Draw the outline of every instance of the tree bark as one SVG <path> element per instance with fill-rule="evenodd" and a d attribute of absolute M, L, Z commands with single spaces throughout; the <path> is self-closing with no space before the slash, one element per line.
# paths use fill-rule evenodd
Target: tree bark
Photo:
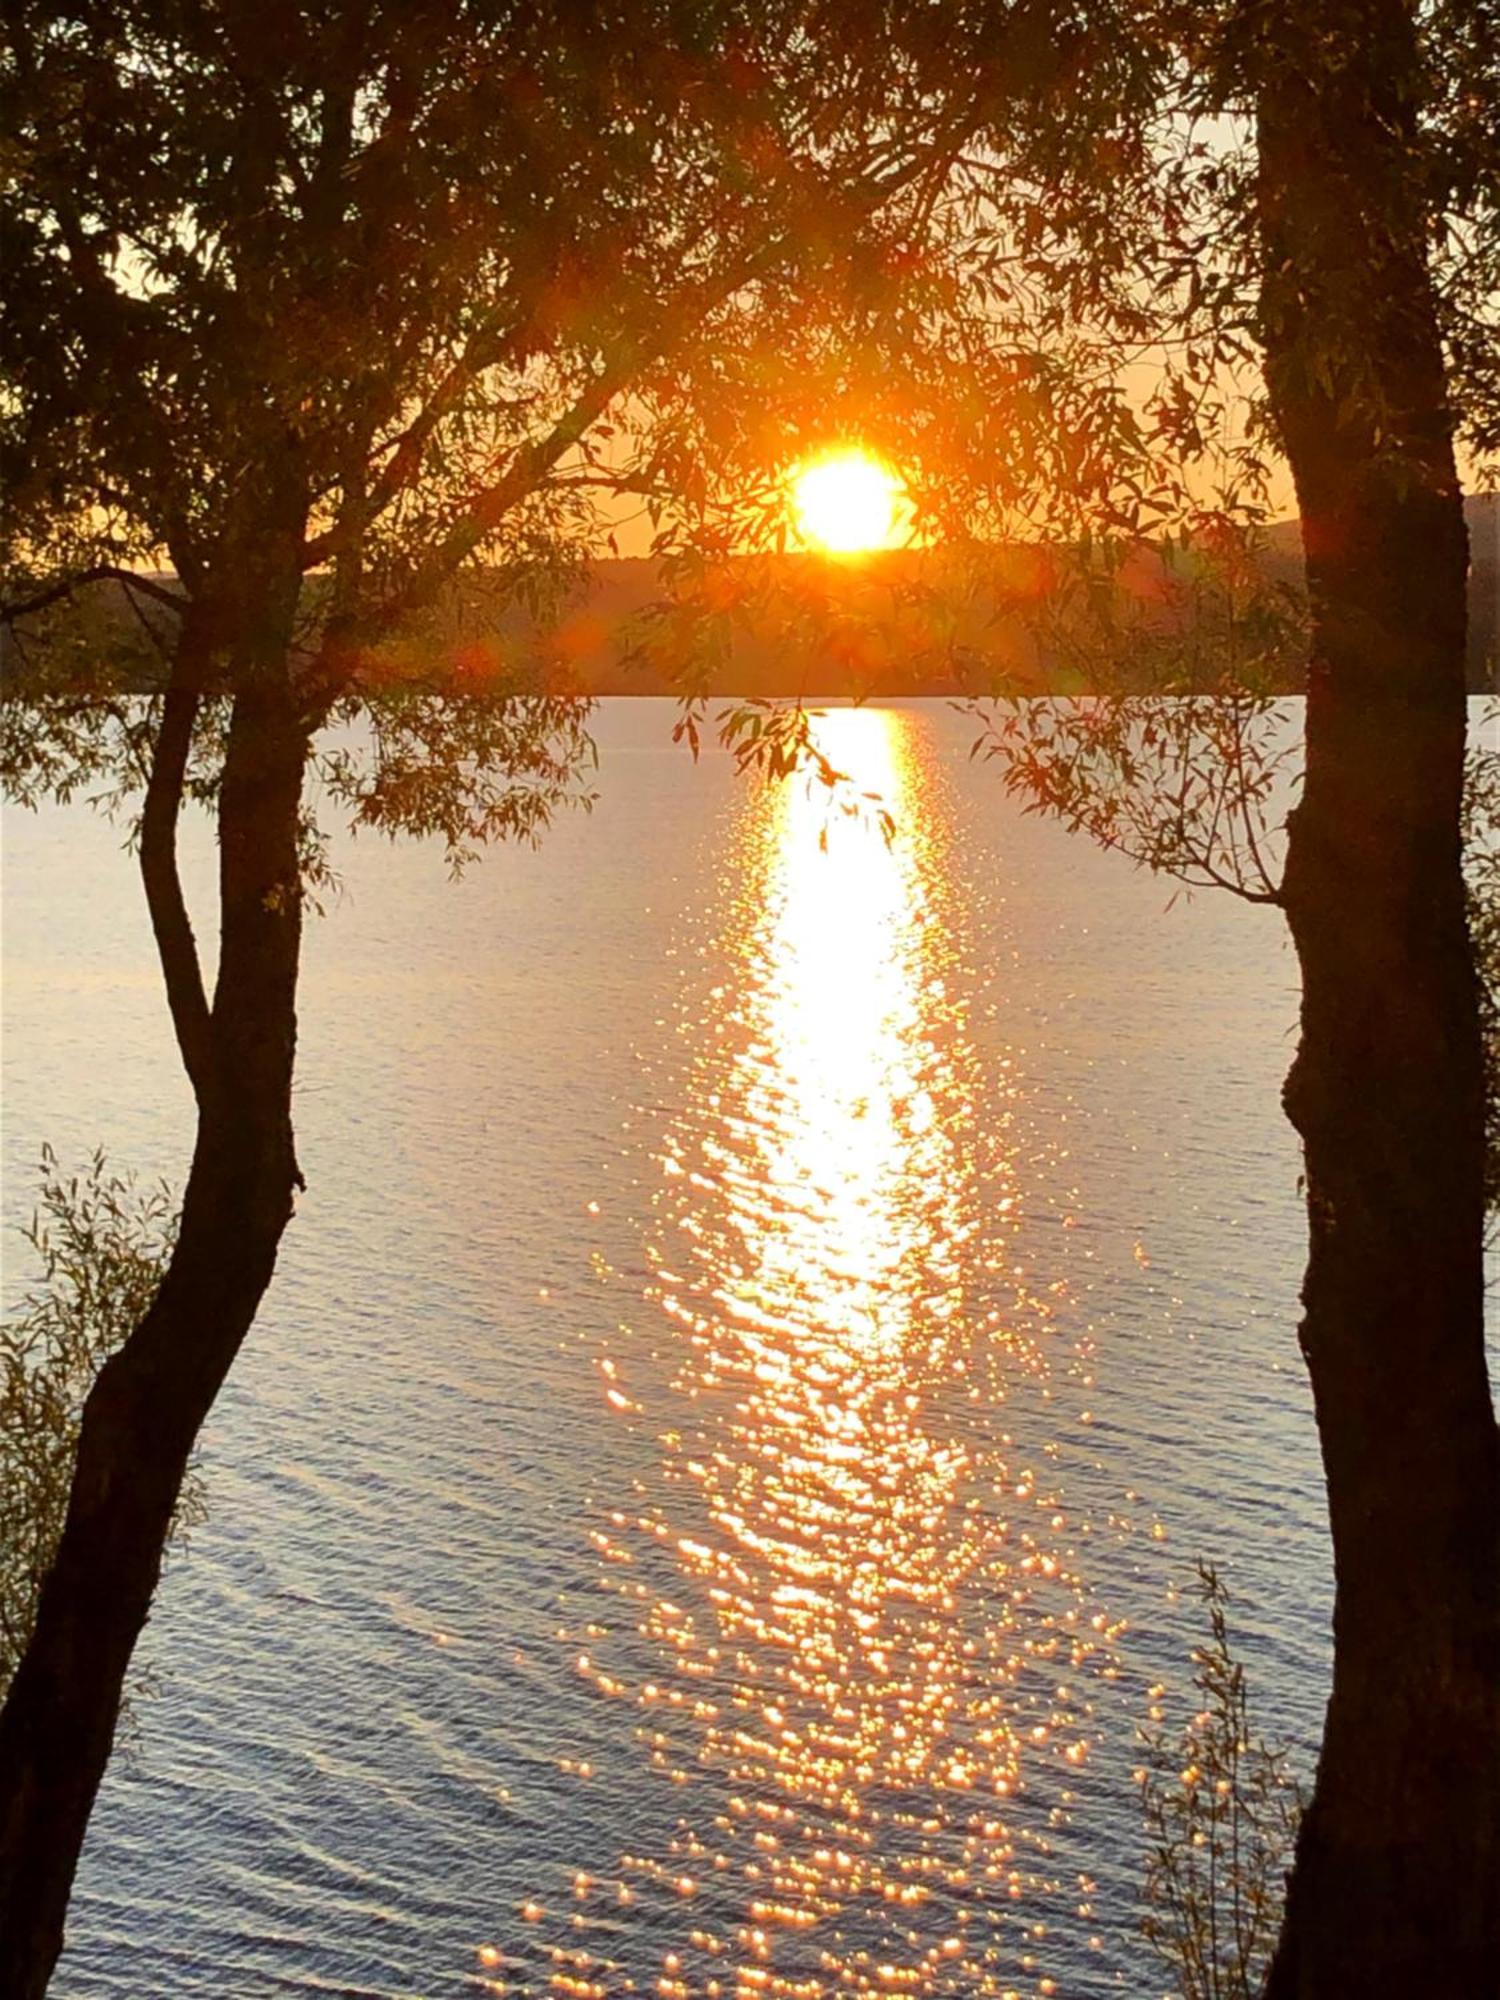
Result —
<path fill-rule="evenodd" d="M 1263 337 L 1272 405 L 1297 484 L 1313 622 L 1303 797 L 1290 819 L 1284 900 L 1302 971 L 1301 1039 L 1284 1100 L 1304 1145 L 1310 1242 L 1300 1339 L 1311 1377 L 1328 1491 L 1335 1566 L 1334 1677 L 1315 1789 L 1301 1834 L 1267 2000 L 1376 2000 L 1387 1993 L 1478 2000 L 1500 1993 L 1500 1448 L 1484 1358 L 1482 1069 L 1477 980 L 1465 919 L 1459 818 L 1465 742 L 1466 539 L 1416 163 L 1417 49 L 1403 0 L 1356 0 L 1313 10 L 1291 1 L 1256 13 Z"/>
<path fill-rule="evenodd" d="M 176 1247 L 157 1298 L 127 1342 L 102 1370 L 85 1406 L 69 1508 L 57 1555 L 41 1595 L 36 1627 L 0 1715 L 0 1990 L 12 2000 L 41 2000 L 61 1948 L 66 1907 L 92 1806 L 108 1760 L 127 1668 L 150 1607 L 174 1508 L 199 1431 L 269 1284 L 298 1179 L 290 1115 L 301 911 L 298 857 L 300 799 L 308 736 L 280 662 L 276 671 L 250 676 L 234 699 L 219 805 L 221 930 L 220 965 L 211 1015 L 202 1016 L 191 935 L 176 884 L 171 835 L 181 794 L 184 706 L 169 701 L 158 750 L 169 776 L 147 808 L 158 816 L 143 844 L 143 863 L 179 1032 L 198 1098 L 197 1136 Z"/>

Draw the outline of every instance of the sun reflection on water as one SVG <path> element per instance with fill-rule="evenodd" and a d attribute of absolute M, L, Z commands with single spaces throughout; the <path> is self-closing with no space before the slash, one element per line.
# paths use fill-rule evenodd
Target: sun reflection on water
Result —
<path fill-rule="evenodd" d="M 601 1696 L 634 1704 L 643 1754 L 683 1796 L 667 1851 L 628 1854 L 579 1896 L 638 1906 L 603 1939 L 558 1936 L 549 1946 L 552 1991 L 805 1999 L 849 1993 L 1052 1994 L 1051 1927 L 1087 1928 L 1089 1884 L 1063 1870 L 1055 1852 L 1091 1742 L 1090 1682 L 1112 1672 L 1114 1629 L 1084 1588 L 1075 1525 L 1052 1481 L 1046 1434 L 1057 1294 L 1018 1268 L 1010 1220 L 1022 1196 L 1004 1118 L 977 1119 L 962 950 L 941 812 L 904 717 L 884 710 L 839 710 L 820 724 L 831 760 L 890 807 L 900 831 L 889 845 L 871 820 L 841 817 L 823 792 L 789 783 L 746 806 L 743 893 L 724 942 L 730 970 L 688 1032 L 689 1083 L 661 1138 L 647 1297 L 671 1364 L 653 1385 L 629 1337 L 601 1360 L 610 1407 L 657 1440 L 661 1480 L 642 1505 L 612 1509 L 594 1538 L 623 1617 L 592 1627 L 575 1666 Z M 1018 1396 L 1031 1412 L 1025 1443 L 1007 1427 Z"/>

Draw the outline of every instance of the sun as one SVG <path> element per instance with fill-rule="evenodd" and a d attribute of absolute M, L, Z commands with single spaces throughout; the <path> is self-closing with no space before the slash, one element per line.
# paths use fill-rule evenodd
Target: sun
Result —
<path fill-rule="evenodd" d="M 832 554 L 852 554 L 891 546 L 902 490 L 900 479 L 874 455 L 860 447 L 844 447 L 805 463 L 792 476 L 791 489 L 797 528 L 804 541 Z"/>

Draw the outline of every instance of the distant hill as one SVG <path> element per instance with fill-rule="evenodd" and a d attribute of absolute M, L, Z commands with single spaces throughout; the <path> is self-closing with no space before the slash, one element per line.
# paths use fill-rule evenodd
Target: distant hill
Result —
<path fill-rule="evenodd" d="M 986 568 L 957 570 L 941 551 L 888 553 L 847 564 L 791 553 L 757 566 L 730 564 L 698 585 L 707 609 L 733 610 L 723 655 L 708 672 L 704 688 L 713 695 L 838 697 L 853 694 L 954 694 L 990 686 L 999 672 L 1021 686 L 1054 686 L 1062 676 L 1013 607 L 1045 596 L 1056 568 L 1036 549 L 997 550 Z M 602 560 L 545 623 L 508 608 L 488 634 L 501 654 L 527 654 L 543 675 L 600 695 L 678 693 L 682 661 L 671 620 L 652 620 L 650 609 L 664 598 L 659 568 L 647 559 Z M 1193 595 L 1182 565 L 1148 549 L 1128 563 L 1115 586 L 1127 646 L 1135 634 L 1145 680 L 1175 635 L 1179 657 L 1191 626 Z M 1465 501 L 1471 541 L 1468 658 L 1470 688 L 1479 693 L 1496 689 L 1500 642 L 1500 495 L 1481 495 Z M 1299 523 L 1283 520 L 1264 529 L 1259 557 L 1265 577 L 1300 589 L 1304 579 Z M 484 637 L 470 655 L 483 671 Z M 1288 675 L 1287 691 L 1298 691 L 1296 675 Z"/>
<path fill-rule="evenodd" d="M 688 672 L 711 697 L 955 694 L 1006 682 L 1020 688 L 1089 685 L 1088 653 L 1100 647 L 1098 628 L 1078 626 L 1076 644 L 1041 641 L 1027 609 L 1055 602 L 1062 565 L 1044 548 L 1016 546 L 961 560 L 942 550 L 890 552 L 847 563 L 804 554 L 732 559 L 687 587 L 693 612 L 670 608 L 660 565 L 646 559 L 601 560 L 544 616 L 512 601 L 490 610 L 484 585 L 468 584 L 435 617 L 390 649 L 393 674 L 443 663 L 464 683 L 567 686 L 596 695 L 678 694 Z M 1111 684 L 1120 670 L 1137 687 L 1180 681 L 1198 655 L 1212 673 L 1214 616 L 1222 600 L 1211 587 L 1212 562 L 1146 547 L 1115 578 L 1107 601 L 1118 631 L 1109 662 Z M 1476 692 L 1495 689 L 1500 651 L 1500 495 L 1483 495 L 1465 502 L 1471 540 L 1469 684 Z M 103 648 L 129 655 L 123 674 L 135 686 L 149 686 L 160 672 L 118 585 L 99 585 L 68 638 L 67 651 L 80 662 Z M 1303 570 L 1298 523 L 1272 523 L 1261 536 L 1259 568 L 1267 580 L 1301 586 Z M 9 645 L 2 660 L 7 681 L 18 671 Z M 1296 669 L 1287 669 L 1285 691 L 1297 692 Z M 708 659 L 692 665 L 708 634 Z"/>

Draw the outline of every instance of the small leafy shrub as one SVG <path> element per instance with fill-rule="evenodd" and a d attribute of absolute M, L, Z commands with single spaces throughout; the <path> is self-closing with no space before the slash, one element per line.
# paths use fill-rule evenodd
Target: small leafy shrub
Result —
<path fill-rule="evenodd" d="M 43 1148 L 38 1207 L 24 1235 L 41 1264 L 40 1279 L 0 1324 L 0 1697 L 7 1690 L 33 1629 L 40 1593 L 62 1532 L 74 1468 L 83 1404 L 103 1363 L 122 1345 L 153 1299 L 177 1237 L 176 1205 L 165 1185 L 142 1191 L 132 1178 L 109 1174 L 104 1154 L 96 1152 L 84 1173 L 63 1179 L 51 1148 Z M 190 1477 L 178 1510 L 174 1533 L 202 1515 L 197 1479 Z"/>
<path fill-rule="evenodd" d="M 1180 2000 L 1257 2000 L 1277 1937 L 1303 1801 L 1285 1751 L 1251 1735 L 1244 1670 L 1231 1654 L 1226 1617 L 1229 1598 L 1214 1568 L 1200 1563 L 1197 1587 L 1209 1612 L 1210 1638 L 1192 1654 L 1200 1709 L 1179 1736 L 1160 1731 L 1142 1732 L 1146 1761 L 1139 1771 L 1150 1843 L 1140 1930 L 1173 1975 Z"/>

